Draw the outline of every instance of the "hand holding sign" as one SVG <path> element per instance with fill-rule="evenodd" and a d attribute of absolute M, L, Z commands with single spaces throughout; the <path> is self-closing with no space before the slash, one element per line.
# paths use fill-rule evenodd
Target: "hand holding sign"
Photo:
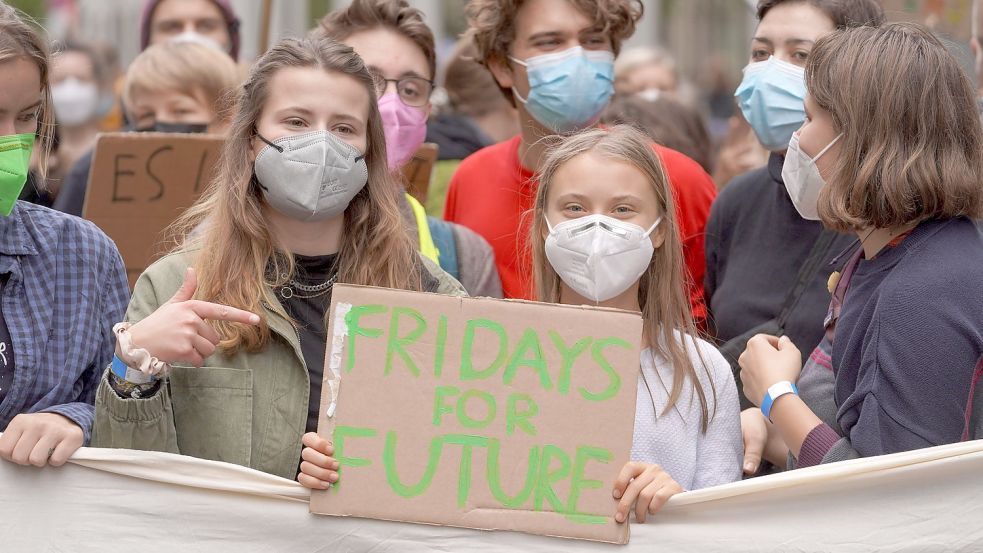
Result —
<path fill-rule="evenodd" d="M 301 470 L 297 477 L 297 481 L 305 487 L 313 489 L 328 489 L 330 485 L 337 482 L 339 477 L 338 473 L 339 463 L 334 457 L 334 447 L 329 441 L 321 437 L 317 433 L 311 432 L 304 435 L 302 439 L 303 444 Z"/>
<path fill-rule="evenodd" d="M 627 520 L 629 511 L 634 503 L 637 522 L 644 523 L 647 514 L 654 514 L 674 495 L 683 491 L 682 487 L 676 482 L 659 465 L 634 462 L 625 464 L 614 485 L 614 497 L 620 500 L 615 518 L 619 523 L 623 523 Z"/>
<path fill-rule="evenodd" d="M 197 280 L 194 270 L 189 267 L 182 285 L 170 300 L 162 305 L 152 314 L 130 327 L 129 332 L 135 345 L 149 351 L 151 355 L 166 363 L 186 362 L 196 367 L 202 367 L 205 359 L 214 353 L 221 338 L 217 331 L 208 324 L 205 320 L 221 320 L 253 325 L 261 323 L 258 315 L 236 308 L 192 299 L 197 287 Z"/>

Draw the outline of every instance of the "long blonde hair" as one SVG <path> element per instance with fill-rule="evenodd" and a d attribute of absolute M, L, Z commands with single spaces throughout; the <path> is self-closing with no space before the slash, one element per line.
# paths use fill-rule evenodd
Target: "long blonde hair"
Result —
<path fill-rule="evenodd" d="M 709 412 L 707 394 L 699 380 L 696 365 L 686 351 L 686 340 L 690 341 L 710 385 L 710 394 L 715 396 L 715 385 L 694 338 L 698 334 L 692 319 L 690 304 L 685 293 L 685 268 L 672 194 L 663 167 L 652 149 L 650 140 L 640 131 L 628 125 L 619 125 L 604 129 L 593 129 L 562 139 L 550 148 L 539 174 L 539 186 L 533 213 L 530 240 L 532 252 L 535 289 L 539 300 L 555 303 L 560 300 L 560 278 L 545 256 L 545 214 L 549 192 L 557 171 L 575 157 L 590 152 L 617 161 L 629 164 L 644 174 L 653 187 L 662 215 L 661 227 L 665 236 L 663 245 L 655 250 L 648 268 L 640 279 L 638 299 L 645 325 L 648 341 L 654 353 L 660 354 L 673 365 L 673 382 L 663 414 L 675 406 L 688 379 L 701 403 L 701 429 L 704 433 L 712 416 Z"/>
<path fill-rule="evenodd" d="M 37 181 L 41 187 L 45 181 L 47 164 L 53 140 L 55 126 L 49 78 L 50 53 L 47 42 L 28 21 L 28 16 L 19 13 L 13 8 L 0 1 L 0 64 L 23 56 L 33 63 L 39 68 L 41 85 L 41 101 L 37 117 L 38 126 L 36 130 L 39 165 L 36 171 L 38 177 Z"/>
<path fill-rule="evenodd" d="M 273 47 L 255 63 L 237 98 L 237 111 L 220 159 L 217 174 L 200 200 L 182 215 L 170 231 L 178 241 L 176 249 L 184 251 L 201 249 L 195 263 L 199 282 L 197 298 L 263 314 L 262 305 L 276 305 L 272 289 L 286 283 L 295 271 L 294 256 L 273 236 L 264 212 L 265 201 L 253 176 L 253 164 L 250 158 L 251 143 L 257 132 L 256 125 L 268 97 L 270 82 L 278 70 L 289 67 L 315 68 L 350 76 L 362 84 L 371 99 L 365 160 L 368 168 L 368 183 L 353 199 L 344 213 L 345 222 L 339 255 L 338 282 L 412 290 L 421 290 L 421 264 L 397 206 L 396 190 L 387 167 L 383 127 L 375 99 L 373 80 L 362 61 L 350 47 L 328 39 L 285 39 Z M 256 327 L 220 322 L 214 322 L 223 339 L 220 345 L 229 356 L 242 348 L 248 352 L 258 351 L 268 343 L 270 333 L 265 321 Z"/>

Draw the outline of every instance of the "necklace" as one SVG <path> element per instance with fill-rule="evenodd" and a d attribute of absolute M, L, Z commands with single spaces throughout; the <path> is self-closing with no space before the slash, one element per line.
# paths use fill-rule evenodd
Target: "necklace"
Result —
<path fill-rule="evenodd" d="M 315 285 L 305 285 L 300 283 L 293 279 L 289 280 L 287 285 L 280 288 L 280 294 L 283 299 L 289 299 L 296 297 L 303 299 L 308 299 L 318 297 L 328 292 L 333 286 L 337 277 L 337 272 L 325 282 Z M 299 294 L 294 291 L 295 289 L 306 294 Z"/>

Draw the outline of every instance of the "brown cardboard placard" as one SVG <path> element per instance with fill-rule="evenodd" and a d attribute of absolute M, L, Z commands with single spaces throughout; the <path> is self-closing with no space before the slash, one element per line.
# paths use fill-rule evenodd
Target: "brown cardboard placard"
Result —
<path fill-rule="evenodd" d="M 403 180 L 407 191 L 422 204 L 426 204 L 427 197 L 439 151 L 438 145 L 433 143 L 424 143 L 414 154 L 413 158 L 401 169 Z"/>
<path fill-rule="evenodd" d="M 82 215 L 97 225 L 115 242 L 122 256 L 131 287 L 145 268 L 164 252 L 159 251 L 161 232 L 195 201 L 211 180 L 224 138 L 212 135 L 163 133 L 106 133 L 100 135 L 96 143 Z"/>
<path fill-rule="evenodd" d="M 614 522 L 617 501 L 611 496 L 615 478 L 629 457 L 632 440 L 642 323 L 639 313 L 605 309 L 479 298 L 465 298 L 338 284 L 333 291 L 318 434 L 332 441 L 341 466 L 339 484 L 329 490 L 312 492 L 310 509 L 314 513 L 486 529 L 499 529 L 627 544 L 628 526 Z"/>

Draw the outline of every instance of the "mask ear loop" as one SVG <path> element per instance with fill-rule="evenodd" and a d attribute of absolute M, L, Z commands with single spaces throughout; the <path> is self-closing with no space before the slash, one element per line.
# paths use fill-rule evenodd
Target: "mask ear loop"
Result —
<path fill-rule="evenodd" d="M 254 135 L 269 146 L 272 147 L 282 154 L 284 152 L 284 148 L 271 142 L 257 132 Z"/>
<path fill-rule="evenodd" d="M 643 237 L 648 238 L 661 222 L 663 218 L 661 216 L 656 219 L 656 220 L 651 226 L 644 234 Z"/>
<path fill-rule="evenodd" d="M 842 132 L 838 135 L 810 161 L 814 163 L 821 157 L 839 141 L 844 135 Z"/>

